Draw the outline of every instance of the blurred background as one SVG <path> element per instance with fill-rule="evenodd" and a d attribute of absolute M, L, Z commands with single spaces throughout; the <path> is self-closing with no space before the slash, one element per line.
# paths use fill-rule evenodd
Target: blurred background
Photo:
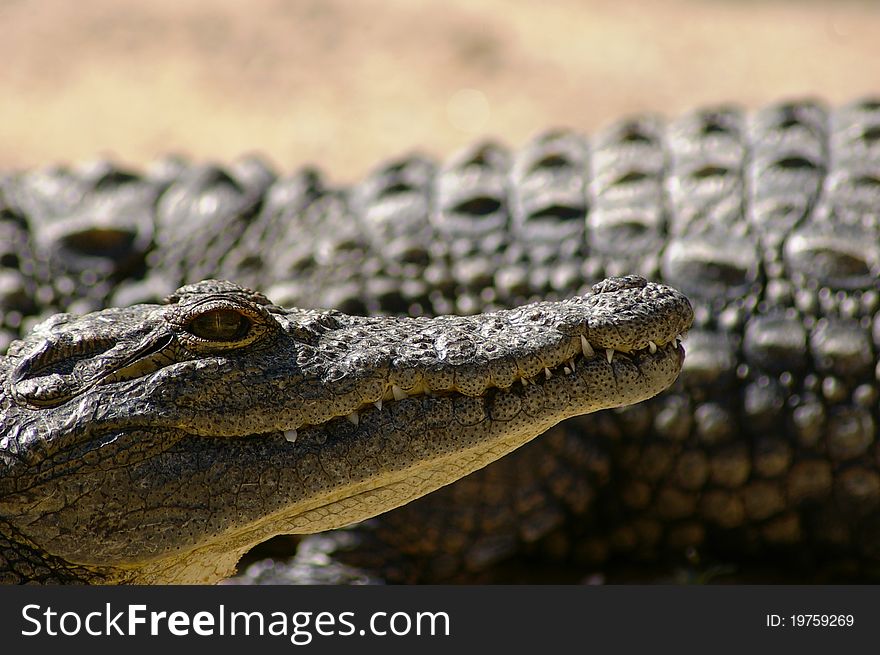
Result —
<path fill-rule="evenodd" d="M 880 2 L 873 0 L 672 0 L 649 2 L 606 0 L 155 0 L 140 3 L 116 0 L 0 0 L 0 167 L 9 169 L 109 156 L 130 164 L 143 164 L 166 152 L 179 153 L 198 159 L 227 161 L 249 152 L 261 152 L 285 172 L 309 163 L 320 165 L 338 183 L 356 180 L 382 159 L 416 149 L 443 157 L 481 135 L 495 136 L 514 147 L 548 126 L 566 126 L 590 132 L 627 112 L 654 111 L 672 116 L 699 105 L 733 101 L 750 107 L 794 96 L 818 96 L 836 104 L 880 90 Z"/>

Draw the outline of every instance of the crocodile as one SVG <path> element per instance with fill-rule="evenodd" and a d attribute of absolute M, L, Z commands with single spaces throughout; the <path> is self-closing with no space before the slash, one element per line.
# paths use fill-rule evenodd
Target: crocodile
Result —
<path fill-rule="evenodd" d="M 278 533 L 310 533 L 348 525 L 396 507 L 485 466 L 567 417 L 647 399 L 673 383 L 685 356 L 678 337 L 689 327 L 693 312 L 684 295 L 634 276 L 603 281 L 591 295 L 467 317 L 409 318 L 348 316 L 337 311 L 281 309 L 259 294 L 225 281 L 205 281 L 182 287 L 163 304 L 110 309 L 77 318 L 62 313 L 39 325 L 27 339 L 13 344 L 3 364 L 5 381 L 2 408 L 3 475 L 0 484 L 5 573 L 12 581 L 41 579 L 141 583 L 213 582 L 231 574 L 244 551 Z"/>
<path fill-rule="evenodd" d="M 259 158 L 247 157 L 222 168 L 168 156 L 138 173 L 108 162 L 8 174 L 3 180 L 0 252 L 0 340 L 10 343 L 56 311 L 84 312 L 157 301 L 184 286 L 210 277 L 261 290 L 281 306 L 331 307 L 351 315 L 463 316 L 582 295 L 599 279 L 638 275 L 682 290 L 694 307 L 683 373 L 671 389 L 646 403 L 567 419 L 524 447 L 460 481 L 337 535 L 356 536 L 357 549 L 333 555 L 392 581 L 491 581 L 511 561 L 530 571 L 553 561 L 575 576 L 619 563 L 713 561 L 791 571 L 801 580 L 823 568 L 859 580 L 877 576 L 880 559 L 880 471 L 878 465 L 880 302 L 880 100 L 865 99 L 832 109 L 815 99 L 785 102 L 750 111 L 731 105 L 703 108 L 669 120 L 651 114 L 624 118 L 589 138 L 569 130 L 547 131 L 515 151 L 489 141 L 478 143 L 442 163 L 417 153 L 386 162 L 353 186 L 335 186 L 313 168 L 280 177 Z"/>

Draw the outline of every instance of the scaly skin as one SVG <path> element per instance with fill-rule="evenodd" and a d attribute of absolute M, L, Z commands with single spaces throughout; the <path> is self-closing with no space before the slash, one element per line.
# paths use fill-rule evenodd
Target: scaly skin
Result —
<path fill-rule="evenodd" d="M 46 321 L 0 360 L 0 507 L 4 545 L 0 573 L 9 581 L 65 580 L 149 583 L 213 582 L 231 574 L 244 551 L 277 534 L 318 532 L 351 524 L 393 509 L 485 466 L 570 416 L 645 400 L 669 386 L 679 373 L 684 353 L 677 339 L 694 318 L 688 300 L 671 289 L 632 277 L 606 280 L 590 295 L 469 317 L 407 318 L 347 316 L 335 311 L 281 309 L 264 297 L 226 282 L 208 281 L 181 288 L 165 306 L 145 305 L 103 311 L 76 318 L 61 314 Z"/>
<path fill-rule="evenodd" d="M 880 555 L 880 372 L 880 102 L 867 100 L 832 109 L 814 101 L 790 102 L 748 113 L 730 105 L 701 110 L 667 121 L 654 116 L 629 117 L 588 138 L 566 130 L 548 133 L 513 151 L 493 143 L 480 143 L 443 163 L 415 155 L 388 162 L 351 188 L 335 188 L 314 170 L 279 178 L 259 160 L 245 159 L 222 168 L 166 159 L 136 175 L 109 164 L 12 174 L 1 186 L 6 207 L 0 227 L 0 310 L 7 340 L 20 335 L 30 316 L 157 300 L 184 283 L 221 276 L 258 289 L 286 306 L 335 307 L 354 314 L 465 314 L 578 295 L 598 279 L 634 273 L 682 289 L 696 311 L 683 375 L 669 393 L 626 410 L 592 414 L 569 421 L 474 476 L 385 515 L 354 533 L 366 544 L 346 558 L 390 580 L 495 580 L 503 562 L 560 563 L 568 580 L 615 563 L 711 561 L 788 568 L 798 581 L 833 563 L 858 581 L 877 571 Z"/>

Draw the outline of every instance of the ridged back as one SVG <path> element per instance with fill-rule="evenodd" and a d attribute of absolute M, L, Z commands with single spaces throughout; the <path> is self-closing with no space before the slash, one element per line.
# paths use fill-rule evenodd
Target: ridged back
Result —
<path fill-rule="evenodd" d="M 865 100 L 832 110 L 812 100 L 780 104 L 750 113 L 729 105 L 701 110 L 667 122 L 653 115 L 622 120 L 589 139 L 570 131 L 547 132 L 514 152 L 494 143 L 475 144 L 442 165 L 417 154 L 384 163 L 354 187 L 337 189 L 313 169 L 280 178 L 261 160 L 247 157 L 224 168 L 169 158 L 138 174 L 104 163 L 7 175 L 0 188 L 0 340 L 8 343 L 36 316 L 158 299 L 184 283 L 219 276 L 261 289 L 278 304 L 338 308 L 351 313 L 465 314 L 581 292 L 601 277 L 636 273 L 668 283 L 689 294 L 697 313 L 684 372 L 675 389 L 648 404 L 576 420 L 444 495 L 436 494 L 385 520 L 384 541 L 407 541 L 410 553 L 432 552 L 432 539 L 423 532 L 407 536 L 408 511 L 434 517 L 438 541 L 455 534 L 466 545 L 434 574 L 501 559 L 523 544 L 551 543 L 563 557 L 599 561 L 612 552 L 649 553 L 664 547 L 678 552 L 710 543 L 740 544 L 755 552 L 805 543 L 870 557 L 880 555 L 880 452 L 878 444 L 880 386 L 880 101 Z M 566 516 L 578 515 L 582 540 L 560 536 Z"/>

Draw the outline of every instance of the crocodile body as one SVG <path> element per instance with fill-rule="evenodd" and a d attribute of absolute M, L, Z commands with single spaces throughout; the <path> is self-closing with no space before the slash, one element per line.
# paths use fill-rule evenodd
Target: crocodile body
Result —
<path fill-rule="evenodd" d="M 218 276 L 262 290 L 279 305 L 338 308 L 350 314 L 466 314 L 580 294 L 602 277 L 637 274 L 675 286 L 688 295 L 696 313 L 683 374 L 670 392 L 627 410 L 591 414 L 564 422 L 534 442 L 478 473 L 365 525 L 357 535 L 365 545 L 351 561 L 369 568 L 380 566 L 387 580 L 473 580 L 510 558 L 593 568 L 621 558 L 631 562 L 716 556 L 723 561 L 781 563 L 803 573 L 831 563 L 857 576 L 876 574 L 880 553 L 880 456 L 878 441 L 878 357 L 880 330 L 880 103 L 868 100 L 831 110 L 816 102 L 785 103 L 751 113 L 729 106 L 703 110 L 669 121 L 650 116 L 624 120 L 589 139 L 565 130 L 545 134 L 513 153 L 493 143 L 478 144 L 442 165 L 415 154 L 386 164 L 352 188 L 334 188 L 312 169 L 280 179 L 260 160 L 244 159 L 224 169 L 167 159 L 136 175 L 105 164 L 11 175 L 3 183 L 4 220 L 3 324 L 7 341 L 19 335 L 29 315 L 155 301 L 185 283 Z"/>

